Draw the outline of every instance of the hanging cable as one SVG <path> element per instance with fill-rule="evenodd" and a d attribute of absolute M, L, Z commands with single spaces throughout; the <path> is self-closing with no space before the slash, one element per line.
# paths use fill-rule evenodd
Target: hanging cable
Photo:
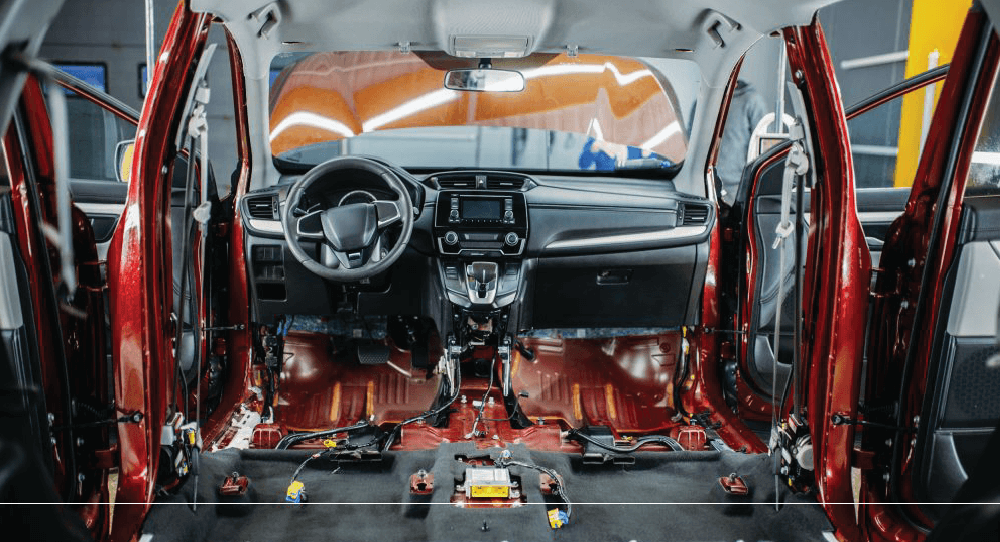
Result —
<path fill-rule="evenodd" d="M 346 433 L 371 426 L 366 420 L 350 426 L 342 427 L 334 429 L 320 431 L 308 433 L 297 433 L 287 435 L 280 440 L 275 449 L 280 450 L 284 450 L 297 443 L 302 441 L 321 438 L 331 436 L 342 433 Z"/>
<path fill-rule="evenodd" d="M 460 367 L 457 363 L 455 368 L 454 389 L 454 393 L 445 403 L 436 408 L 414 417 L 407 419 L 393 427 L 388 433 L 386 442 L 382 446 L 382 451 L 387 451 L 397 437 L 403 426 L 438 415 L 453 405 L 460 395 L 461 381 L 461 372 Z"/>
<path fill-rule="evenodd" d="M 466 435 L 466 438 L 472 438 L 476 436 L 478 424 L 482 419 L 483 414 L 488 397 L 493 385 L 495 368 L 497 356 L 495 353 L 490 364 L 488 385 L 482 397 L 473 426 L 469 434 Z"/>
<path fill-rule="evenodd" d="M 674 451 L 684 451 L 683 446 L 673 438 L 667 436 L 655 435 L 636 438 L 632 445 L 628 446 L 609 445 L 593 438 L 575 429 L 568 430 L 568 436 L 572 438 L 578 438 L 603 449 L 613 452 L 626 454 L 635 452 L 642 447 L 653 444 L 660 444 L 665 445 Z"/>
<path fill-rule="evenodd" d="M 498 466 L 505 468 L 512 466 L 518 466 L 538 471 L 546 474 L 557 484 L 557 488 L 553 490 L 553 493 L 559 496 L 564 502 L 566 506 L 566 513 L 567 521 L 572 515 L 572 504 L 566 490 L 566 485 L 561 475 L 554 470 L 549 468 L 533 464 L 512 459 L 510 455 L 509 451 L 505 450 L 494 463 Z"/>

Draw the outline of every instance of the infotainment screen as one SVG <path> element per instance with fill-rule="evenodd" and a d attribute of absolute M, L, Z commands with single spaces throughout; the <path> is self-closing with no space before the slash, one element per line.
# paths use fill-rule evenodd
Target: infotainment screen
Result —
<path fill-rule="evenodd" d="M 495 198 L 482 199 L 476 198 L 464 198 L 460 201 L 462 206 L 461 211 L 462 219 L 475 219 L 500 220 L 502 217 L 502 200 Z"/>

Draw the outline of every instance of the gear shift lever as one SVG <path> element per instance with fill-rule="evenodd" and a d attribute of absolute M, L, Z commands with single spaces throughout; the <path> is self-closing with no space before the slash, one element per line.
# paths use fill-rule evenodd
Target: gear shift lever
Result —
<path fill-rule="evenodd" d="M 498 264 L 494 262 L 473 262 L 466 266 L 466 270 L 467 288 L 470 301 L 474 304 L 489 304 L 493 303 L 496 293 L 498 284 Z"/>

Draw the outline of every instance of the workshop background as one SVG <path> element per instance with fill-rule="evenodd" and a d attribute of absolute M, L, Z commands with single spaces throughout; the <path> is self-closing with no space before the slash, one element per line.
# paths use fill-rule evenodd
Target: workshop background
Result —
<path fill-rule="evenodd" d="M 820 11 L 820 17 L 835 64 L 844 104 L 849 106 L 897 81 L 950 62 L 960 28 L 972 0 L 847 0 Z M 138 110 L 142 106 L 146 57 L 146 32 L 145 3 L 140 0 L 77 0 L 67 3 L 48 32 L 40 55 Z M 937 83 L 933 94 L 917 92 L 850 126 L 858 186 L 911 186 L 922 138 L 941 85 Z M 208 79 L 213 91 L 208 109 L 210 154 L 221 191 L 226 192 L 236 161 L 236 152 L 231 83 L 224 32 L 214 28 L 208 40 L 221 46 L 211 66 Z M 766 37 L 749 51 L 739 77 L 759 91 L 769 111 L 774 111 L 778 86 L 779 40 Z M 177 3 L 167 0 L 153 1 L 154 41 L 157 51 Z M 787 98 L 784 111 L 791 112 Z"/>

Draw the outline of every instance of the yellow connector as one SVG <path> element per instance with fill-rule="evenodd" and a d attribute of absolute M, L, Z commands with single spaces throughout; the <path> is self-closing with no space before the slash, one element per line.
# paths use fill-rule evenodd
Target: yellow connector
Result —
<path fill-rule="evenodd" d="M 286 493 L 286 501 L 296 503 L 304 502 L 305 498 L 304 483 L 297 481 L 293 481 L 288 487 Z"/>

